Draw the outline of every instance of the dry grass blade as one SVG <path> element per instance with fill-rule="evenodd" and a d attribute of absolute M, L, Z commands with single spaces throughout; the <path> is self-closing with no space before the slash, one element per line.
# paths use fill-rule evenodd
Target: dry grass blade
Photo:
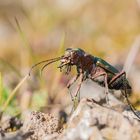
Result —
<path fill-rule="evenodd" d="M 64 32 L 61 39 L 59 48 L 58 53 L 60 55 L 62 55 L 64 53 L 65 47 L 65 40 L 66 36 L 65 32 Z"/>
<path fill-rule="evenodd" d="M 4 104 L 2 109 L 2 113 L 6 110 L 11 100 L 12 100 L 15 95 L 17 91 L 26 80 L 28 77 L 28 75 L 26 75 L 20 82 L 13 90 L 10 94 L 10 95 Z"/>
<path fill-rule="evenodd" d="M 33 51 L 32 50 L 30 46 L 31 46 L 30 43 L 27 38 L 26 35 L 22 29 L 19 22 L 17 18 L 15 16 L 15 21 L 17 26 L 17 30 L 23 43 L 23 46 L 27 49 L 30 54 L 30 57 L 31 55 L 33 62 L 35 58 L 34 57 Z"/>
<path fill-rule="evenodd" d="M 129 73 L 132 65 L 137 55 L 138 51 L 140 47 L 140 36 L 138 36 L 135 40 L 131 48 L 131 50 L 130 50 L 126 60 L 124 66 L 123 70 L 126 71 L 127 75 L 127 77 Z"/>
<path fill-rule="evenodd" d="M 140 9 L 140 0 L 136 0 L 138 6 Z"/>
<path fill-rule="evenodd" d="M 20 35 L 25 47 L 28 48 L 30 48 L 30 45 L 28 41 L 27 40 L 26 36 L 22 30 L 20 26 L 19 22 L 17 18 L 15 18 L 15 20 L 17 27 L 17 31 L 19 32 L 19 36 Z"/>

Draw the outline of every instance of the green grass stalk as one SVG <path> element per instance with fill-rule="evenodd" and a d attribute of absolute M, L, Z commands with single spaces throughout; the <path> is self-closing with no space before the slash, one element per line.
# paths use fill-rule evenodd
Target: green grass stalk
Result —
<path fill-rule="evenodd" d="M 0 71 L 0 105 L 2 101 L 2 94 L 3 88 L 2 79 L 2 75 Z"/>
<path fill-rule="evenodd" d="M 18 82 L 18 84 L 13 90 L 10 94 L 10 95 L 6 101 L 5 102 L 2 109 L 2 113 L 6 110 L 10 102 L 16 94 L 17 92 L 17 91 L 26 80 L 28 77 L 28 75 L 26 75 L 20 82 L 19 84 Z"/>

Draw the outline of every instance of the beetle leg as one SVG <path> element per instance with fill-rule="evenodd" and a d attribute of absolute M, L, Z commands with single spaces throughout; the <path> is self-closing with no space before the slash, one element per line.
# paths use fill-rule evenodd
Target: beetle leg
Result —
<path fill-rule="evenodd" d="M 67 87 L 69 91 L 71 98 L 73 101 L 73 97 L 70 90 L 69 90 L 73 83 L 76 82 L 76 81 L 78 78 L 80 74 L 78 72 L 77 76 L 74 77 L 68 82 Z"/>
<path fill-rule="evenodd" d="M 107 80 L 107 74 L 106 72 L 104 76 L 105 80 L 104 78 L 105 82 L 104 80 L 105 84 L 105 88 L 106 100 L 106 101 L 109 106 L 109 102 L 108 93 L 109 93 Z"/>
<path fill-rule="evenodd" d="M 126 75 L 126 73 L 127 72 L 123 71 L 119 73 L 113 77 L 109 83 L 110 86 L 116 79 L 117 79 L 123 75 Z"/>
<path fill-rule="evenodd" d="M 79 83 L 75 93 L 74 95 L 76 98 L 81 87 L 81 85 L 83 81 L 83 73 L 81 73 L 80 76 Z"/>
<path fill-rule="evenodd" d="M 80 101 L 80 96 L 79 94 L 79 98 L 78 95 L 77 97 L 78 93 L 80 94 L 79 91 L 80 91 L 81 85 L 83 81 L 84 77 L 83 79 L 83 73 L 81 73 L 80 76 L 79 83 L 75 92 L 73 102 L 73 104 L 74 108 L 73 106 L 74 110 L 75 110 L 77 106 L 79 101 Z"/>
<path fill-rule="evenodd" d="M 108 88 L 107 75 L 107 73 L 105 72 L 99 72 L 101 73 L 93 74 L 95 75 L 90 78 L 93 80 L 96 78 L 101 77 L 99 76 L 104 76 L 104 80 L 105 88 L 106 99 L 106 103 L 109 104 L 108 92 L 109 94 Z"/>
<path fill-rule="evenodd" d="M 78 75 L 74 77 L 68 82 L 67 86 L 68 90 L 72 85 L 75 81 L 76 83 L 77 78 L 78 80 L 79 74 L 76 74 Z"/>

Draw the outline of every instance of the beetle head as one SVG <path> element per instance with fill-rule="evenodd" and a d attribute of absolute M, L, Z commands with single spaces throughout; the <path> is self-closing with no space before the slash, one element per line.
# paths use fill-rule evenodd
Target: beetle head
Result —
<path fill-rule="evenodd" d="M 55 58 L 42 61 L 41 61 L 37 63 L 32 66 L 29 72 L 29 76 L 30 75 L 32 70 L 37 66 L 45 63 L 45 64 L 41 69 L 41 74 L 44 69 L 45 68 L 49 65 L 60 60 L 61 64 L 57 67 L 61 69 L 60 70 L 64 67 L 65 70 L 66 68 L 66 73 L 69 73 L 71 70 L 71 66 L 74 65 L 78 65 L 79 61 L 80 63 L 80 59 L 84 54 L 85 52 L 81 49 L 79 49 L 67 48 L 64 55 L 60 57 Z"/>
<path fill-rule="evenodd" d="M 78 63 L 79 63 L 81 58 L 84 54 L 85 52 L 81 49 L 77 48 L 79 49 L 67 48 L 64 55 L 63 56 L 60 61 L 61 61 L 61 65 L 60 63 L 59 68 L 60 68 L 66 65 L 78 65 Z"/>

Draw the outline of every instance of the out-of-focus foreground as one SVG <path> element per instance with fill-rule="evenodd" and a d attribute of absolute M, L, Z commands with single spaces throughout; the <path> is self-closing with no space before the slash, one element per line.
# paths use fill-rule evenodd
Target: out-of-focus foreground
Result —
<path fill-rule="evenodd" d="M 1 0 L 0 3 L 0 78 L 0 101 L 1 109 L 5 104 L 6 108 L 3 113 L 14 115 L 32 109 L 41 110 L 45 112 L 65 110 L 65 108 L 71 104 L 71 100 L 66 87 L 68 81 L 75 73 L 74 69 L 70 75 L 66 76 L 57 69 L 58 63 L 52 65 L 45 69 L 41 78 L 39 72 L 39 67 L 34 70 L 33 71 L 30 78 L 15 92 L 9 102 L 6 102 L 12 91 L 25 75 L 27 75 L 30 67 L 35 63 L 39 61 L 57 57 L 63 54 L 65 49 L 69 47 L 80 48 L 96 56 L 102 57 L 104 59 L 121 70 L 126 63 L 126 71 L 128 71 L 128 77 L 133 89 L 133 94 L 130 101 L 139 109 L 140 91 L 140 54 L 138 48 L 140 45 L 140 1 L 138 0 L 116 0 L 118 1 L 110 0 L 107 1 L 103 0 L 78 0 L 76 1 L 72 0 L 68 1 L 64 0 L 7 0 Z M 130 57 L 127 59 L 128 53 Z M 129 60 L 127 63 L 126 59 Z M 17 19 L 17 23 L 15 19 Z"/>

